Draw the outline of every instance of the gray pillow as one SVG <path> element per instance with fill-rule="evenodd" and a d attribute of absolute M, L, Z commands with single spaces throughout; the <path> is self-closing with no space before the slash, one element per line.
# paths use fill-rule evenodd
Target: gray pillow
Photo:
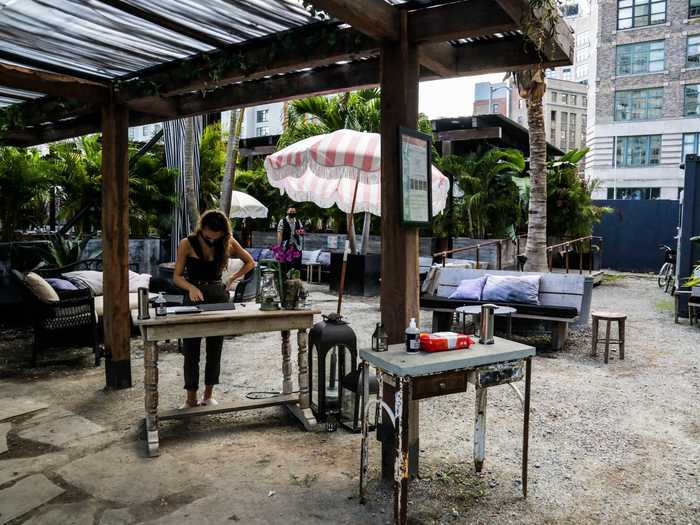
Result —
<path fill-rule="evenodd" d="M 482 291 L 484 285 L 487 279 L 485 275 L 479 278 L 462 280 L 457 288 L 449 297 L 449 299 L 473 300 L 477 301 L 481 299 Z"/>
<path fill-rule="evenodd" d="M 510 276 L 487 275 L 487 279 L 482 292 L 482 301 L 489 301 L 505 303 L 539 304 L 539 296 L 540 276 L 536 275 Z"/>

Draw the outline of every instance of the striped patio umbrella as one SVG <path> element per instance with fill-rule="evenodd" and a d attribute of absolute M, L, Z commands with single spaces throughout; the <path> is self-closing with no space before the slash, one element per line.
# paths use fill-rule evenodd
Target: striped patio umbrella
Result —
<path fill-rule="evenodd" d="M 268 156 L 265 160 L 265 168 L 269 182 L 283 194 L 288 194 L 292 200 L 299 202 L 312 202 L 325 209 L 335 204 L 345 213 L 369 212 L 377 216 L 381 215 L 380 163 L 381 143 L 379 134 L 344 129 L 302 140 Z M 433 214 L 437 214 L 445 208 L 449 187 L 449 179 L 433 166 L 432 171 L 432 200 Z M 352 205 L 356 186 L 357 193 L 354 211 Z"/>

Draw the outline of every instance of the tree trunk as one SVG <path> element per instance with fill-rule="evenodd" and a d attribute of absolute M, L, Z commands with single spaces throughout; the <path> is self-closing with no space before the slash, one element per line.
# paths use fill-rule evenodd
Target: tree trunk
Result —
<path fill-rule="evenodd" d="M 228 217 L 230 215 L 231 201 L 233 186 L 235 179 L 235 173 L 237 161 L 241 131 L 245 112 L 245 107 L 236 111 L 231 114 L 227 147 L 226 157 L 220 202 L 220 207 Z"/>
<path fill-rule="evenodd" d="M 371 222 L 371 215 L 368 211 L 364 213 L 361 247 L 361 251 L 362 255 L 366 255 L 368 252 L 369 238 L 370 234 Z"/>
<path fill-rule="evenodd" d="M 531 185 L 528 218 L 528 232 L 526 252 L 527 260 L 526 271 L 544 272 L 548 271 L 546 248 L 547 244 L 547 184 L 546 161 L 546 142 L 542 100 L 544 93 L 544 82 L 531 87 L 527 101 L 530 154 L 530 181 Z"/>
<path fill-rule="evenodd" d="M 186 206 L 191 225 L 193 229 L 199 220 L 198 197 L 195 191 L 194 176 L 194 149 L 195 145 L 194 136 L 194 117 L 189 117 L 184 120 L 185 128 L 184 153 L 184 159 L 185 171 L 184 175 Z"/>

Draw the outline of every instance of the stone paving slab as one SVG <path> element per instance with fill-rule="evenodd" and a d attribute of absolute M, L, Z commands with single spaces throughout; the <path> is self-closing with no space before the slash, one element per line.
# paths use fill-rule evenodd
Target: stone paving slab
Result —
<path fill-rule="evenodd" d="M 5 397 L 0 399 L 0 421 L 2 421 L 21 415 L 37 411 L 48 407 L 48 404 L 36 401 L 29 398 L 15 398 Z"/>
<path fill-rule="evenodd" d="M 123 445 L 115 445 L 67 464 L 57 471 L 64 480 L 97 498 L 127 505 L 139 504 L 186 491 L 191 491 L 199 486 L 206 485 L 209 481 L 196 466 L 182 461 L 166 452 L 161 454 L 158 458 L 144 458 L 142 442 Z"/>
<path fill-rule="evenodd" d="M 19 481 L 10 487 L 0 491 L 0 525 L 2 525 L 44 504 L 62 494 L 64 490 L 53 483 L 43 475 L 37 474 Z"/>
<path fill-rule="evenodd" d="M 128 509 L 125 508 L 121 509 L 106 509 L 100 518 L 99 525 L 131 525 L 136 522 L 136 518 L 132 515 Z"/>
<path fill-rule="evenodd" d="M 85 418 L 71 413 L 57 418 L 43 418 L 42 422 L 24 429 L 18 432 L 18 436 L 23 439 L 39 442 L 58 447 L 69 446 L 78 440 L 105 431 L 104 427 L 100 426 Z M 32 419 L 26 423 L 31 425 Z"/>
<path fill-rule="evenodd" d="M 0 485 L 2 485 L 28 475 L 37 473 L 66 464 L 69 460 L 69 456 L 62 454 L 46 454 L 38 457 L 18 458 L 0 460 Z"/>
<path fill-rule="evenodd" d="M 46 511 L 31 518 L 23 523 L 24 525 L 93 525 L 95 516 L 99 509 L 98 505 L 94 502 L 86 502 L 81 502 L 48 506 Z"/>
<path fill-rule="evenodd" d="M 8 451 L 7 439 L 7 435 L 10 431 L 13 426 L 9 423 L 0 423 L 0 455 Z"/>

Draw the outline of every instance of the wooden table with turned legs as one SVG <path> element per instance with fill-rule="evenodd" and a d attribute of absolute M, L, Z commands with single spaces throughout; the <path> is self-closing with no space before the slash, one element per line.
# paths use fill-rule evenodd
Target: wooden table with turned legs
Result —
<path fill-rule="evenodd" d="M 132 312 L 133 323 L 140 329 L 144 345 L 144 370 L 146 439 L 149 457 L 159 456 L 159 422 L 163 420 L 184 418 L 284 405 L 297 417 L 306 430 L 314 430 L 317 424 L 310 407 L 308 372 L 308 330 L 313 326 L 314 316 L 321 313 L 317 310 L 293 310 L 261 311 L 255 304 L 238 305 L 236 310 L 217 311 L 186 314 L 171 314 L 164 317 L 156 317 L 152 309 L 150 319 L 138 320 L 137 310 Z M 161 341 L 198 337 L 239 335 L 264 332 L 281 332 L 282 372 L 282 390 L 280 395 L 266 399 L 224 402 L 214 406 L 201 406 L 185 409 L 158 411 L 158 352 L 157 343 Z M 297 330 L 299 392 L 294 393 L 291 358 L 292 348 L 290 339 L 292 330 Z"/>

